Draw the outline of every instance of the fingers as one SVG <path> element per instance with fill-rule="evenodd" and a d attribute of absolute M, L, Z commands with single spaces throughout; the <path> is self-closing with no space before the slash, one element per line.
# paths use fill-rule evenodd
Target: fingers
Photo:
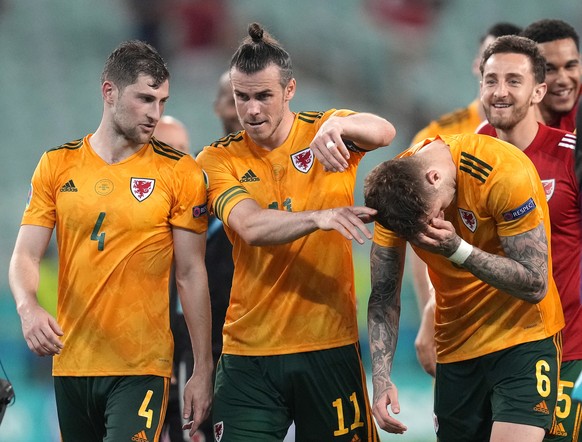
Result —
<path fill-rule="evenodd" d="M 30 350 L 40 356 L 52 356 L 60 353 L 64 346 L 58 336 L 63 336 L 63 332 L 56 320 L 45 311 L 40 309 L 30 315 L 29 317 L 23 318 L 23 334 Z"/>
<path fill-rule="evenodd" d="M 356 240 L 359 244 L 363 244 L 366 240 L 362 237 L 362 233 L 366 239 L 372 239 L 372 234 L 366 226 L 364 221 L 359 216 L 370 217 L 375 213 L 374 209 L 363 207 L 341 207 L 339 208 L 334 208 L 329 211 L 331 216 L 330 227 L 340 233 L 349 240 Z"/>
<path fill-rule="evenodd" d="M 322 164 L 325 171 L 336 172 L 344 172 L 349 166 L 347 161 L 350 157 L 349 151 L 340 137 L 325 137 L 324 136 L 313 140 L 312 145 L 310 146 L 315 156 Z"/>

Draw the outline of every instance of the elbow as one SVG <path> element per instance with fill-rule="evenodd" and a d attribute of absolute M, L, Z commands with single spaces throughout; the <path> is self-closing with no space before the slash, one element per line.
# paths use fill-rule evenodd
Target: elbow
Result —
<path fill-rule="evenodd" d="M 394 126 L 389 122 L 386 119 L 385 126 L 385 127 L 383 131 L 383 139 L 381 145 L 386 146 L 388 146 L 392 142 L 396 135 L 396 130 Z"/>
<path fill-rule="evenodd" d="M 255 229 L 244 227 L 237 232 L 242 240 L 247 244 L 251 246 L 264 246 L 269 244 L 265 239 L 264 235 L 261 235 L 257 228 Z"/>
<path fill-rule="evenodd" d="M 548 283 L 546 278 L 541 277 L 535 281 L 534 287 L 532 289 L 530 293 L 530 297 L 529 302 L 533 304 L 537 304 L 542 301 L 545 297 L 547 293 L 548 287 Z"/>

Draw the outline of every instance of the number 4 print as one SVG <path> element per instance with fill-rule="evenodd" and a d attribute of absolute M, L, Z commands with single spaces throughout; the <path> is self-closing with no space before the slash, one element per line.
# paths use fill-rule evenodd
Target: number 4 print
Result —
<path fill-rule="evenodd" d="M 100 233 L 99 235 L 99 231 L 101 228 L 102 224 L 105 217 L 105 212 L 101 212 L 98 217 L 98 218 L 91 235 L 91 240 L 97 241 L 98 243 L 98 250 L 102 252 L 104 248 L 105 232 Z"/>

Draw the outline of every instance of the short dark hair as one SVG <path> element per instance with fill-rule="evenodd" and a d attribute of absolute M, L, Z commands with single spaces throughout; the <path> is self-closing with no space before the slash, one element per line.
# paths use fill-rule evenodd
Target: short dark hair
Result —
<path fill-rule="evenodd" d="M 154 80 L 153 87 L 157 88 L 170 77 L 169 71 L 163 59 L 154 47 L 140 40 L 129 40 L 121 43 L 109 56 L 106 61 L 101 77 L 101 82 L 110 81 L 116 85 L 121 90 L 127 86 L 135 83 L 140 74 L 150 76 Z"/>
<path fill-rule="evenodd" d="M 271 36 L 259 23 L 251 23 L 248 29 L 248 36 L 243 40 L 231 59 L 230 68 L 234 68 L 246 74 L 253 74 L 263 70 L 271 64 L 278 66 L 280 70 L 280 78 L 281 84 L 284 88 L 293 77 L 292 63 L 289 55 L 276 39 Z"/>
<path fill-rule="evenodd" d="M 480 65 L 480 71 L 483 76 L 484 66 L 487 61 L 492 55 L 500 53 L 514 53 L 526 55 L 530 61 L 535 79 L 537 84 L 545 82 L 546 70 L 546 60 L 542 55 L 536 43 L 528 38 L 514 35 L 506 35 L 498 38 L 487 47 L 483 54 Z"/>
<path fill-rule="evenodd" d="M 409 240 L 425 230 L 430 208 L 430 197 L 434 194 L 434 190 L 430 190 L 423 175 L 424 161 L 420 156 L 413 155 L 383 162 L 377 166 L 366 176 L 364 184 L 364 197 L 366 206 L 377 210 L 375 221 L 405 239 Z"/>
<path fill-rule="evenodd" d="M 480 39 L 481 44 L 489 36 L 496 38 L 507 35 L 518 35 L 523 29 L 519 26 L 509 22 L 499 22 L 492 25 Z"/>
<path fill-rule="evenodd" d="M 520 35 L 530 39 L 538 43 L 543 43 L 570 38 L 574 41 L 578 50 L 580 42 L 579 36 L 575 29 L 569 24 L 562 20 L 556 19 L 543 19 L 532 23 L 524 29 Z"/>

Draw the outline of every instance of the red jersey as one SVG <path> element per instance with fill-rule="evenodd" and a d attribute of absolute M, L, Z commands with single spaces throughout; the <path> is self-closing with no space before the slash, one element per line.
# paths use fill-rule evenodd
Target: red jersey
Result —
<path fill-rule="evenodd" d="M 582 359 L 582 310 L 580 298 L 582 247 L 582 217 L 580 203 L 579 189 L 575 173 L 575 161 L 574 150 L 576 142 L 576 135 L 540 124 L 537 135 L 524 152 L 534 164 L 543 183 L 549 208 L 551 227 L 551 244 L 554 279 L 560 295 L 566 323 L 563 333 L 563 361 Z M 486 124 L 478 132 L 482 134 L 496 136 L 496 131 L 490 124 Z"/>

